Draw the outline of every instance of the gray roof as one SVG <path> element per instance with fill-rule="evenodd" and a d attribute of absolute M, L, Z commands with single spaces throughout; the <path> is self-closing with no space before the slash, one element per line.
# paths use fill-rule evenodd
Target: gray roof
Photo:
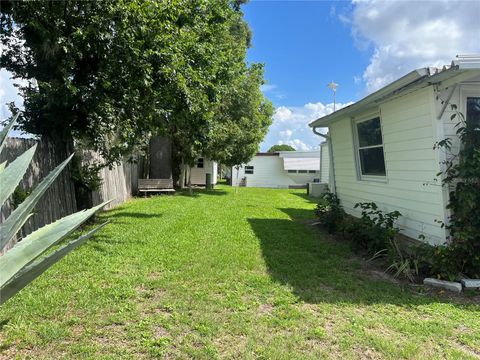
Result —
<path fill-rule="evenodd" d="M 428 67 L 415 70 L 353 104 L 315 120 L 308 125 L 311 127 L 318 127 L 327 126 L 338 119 L 353 115 L 358 110 L 364 110 L 378 106 L 382 102 L 394 96 L 407 93 L 434 84 L 450 79 L 473 70 L 475 74 L 480 74 L 480 55 L 459 55 L 455 61 L 452 61 L 451 65 L 447 65 L 441 68 Z"/>

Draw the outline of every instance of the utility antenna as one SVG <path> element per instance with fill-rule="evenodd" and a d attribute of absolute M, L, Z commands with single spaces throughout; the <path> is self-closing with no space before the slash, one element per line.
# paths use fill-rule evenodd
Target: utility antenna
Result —
<path fill-rule="evenodd" d="M 334 113 L 336 109 L 336 90 L 338 86 L 338 84 L 333 82 L 333 80 L 327 85 L 333 92 L 333 109 Z"/>

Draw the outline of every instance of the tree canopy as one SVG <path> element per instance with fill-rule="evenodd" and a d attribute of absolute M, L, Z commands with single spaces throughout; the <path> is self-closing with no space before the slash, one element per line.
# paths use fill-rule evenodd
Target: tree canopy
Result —
<path fill-rule="evenodd" d="M 2 65 L 16 77 L 29 80 L 28 85 L 20 88 L 25 108 L 19 123 L 23 130 L 48 137 L 62 143 L 75 142 L 100 152 L 109 165 L 139 146 L 144 146 L 150 135 L 168 136 L 172 139 L 174 156 L 179 163 L 192 164 L 196 156 L 208 154 L 214 160 L 230 163 L 253 156 L 271 123 L 272 106 L 259 90 L 263 80 L 263 67 L 258 64 L 246 65 L 246 50 L 250 46 L 251 34 L 241 11 L 242 0 L 197 1 L 177 0 L 169 2 L 160 2 L 153 0 L 128 0 L 80 1 L 2 1 L 1 16 Z"/>
<path fill-rule="evenodd" d="M 279 151 L 296 151 L 296 149 L 291 146 L 287 144 L 276 144 L 278 145 L 274 145 L 267 151 L 271 153 Z"/>

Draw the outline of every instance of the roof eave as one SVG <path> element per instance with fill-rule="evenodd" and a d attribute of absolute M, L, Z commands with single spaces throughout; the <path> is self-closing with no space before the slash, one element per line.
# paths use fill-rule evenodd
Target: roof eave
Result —
<path fill-rule="evenodd" d="M 355 103 L 330 114 L 313 121 L 308 125 L 311 127 L 325 127 L 338 119 L 350 116 L 358 110 L 367 108 L 373 104 L 379 99 L 384 98 L 389 94 L 410 84 L 424 78 L 428 75 L 428 69 L 422 68 L 413 71 L 384 87 Z"/>

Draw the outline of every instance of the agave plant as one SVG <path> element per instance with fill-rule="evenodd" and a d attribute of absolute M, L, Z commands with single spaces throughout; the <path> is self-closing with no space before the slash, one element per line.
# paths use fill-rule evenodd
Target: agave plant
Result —
<path fill-rule="evenodd" d="M 108 201 L 90 209 L 77 212 L 62 218 L 31 233 L 18 242 L 0 258 L 0 304 L 4 303 L 51 266 L 60 260 L 68 253 L 83 243 L 107 223 L 104 223 L 85 234 L 61 246 L 56 250 L 45 255 L 46 251 L 69 235 L 96 212 L 108 203 Z M 31 193 L 11 214 L 0 226 L 0 250 L 4 249 L 13 239 L 31 215 L 32 211 L 39 200 L 56 178 L 66 166 L 73 156 L 70 156 L 46 176 Z M 36 149 L 35 145 L 15 159 L 12 163 L 6 166 L 6 162 L 0 164 L 0 205 L 5 203 L 12 194 L 22 179 L 32 159 Z M 0 133 L 0 153 L 4 146 L 7 135 L 18 117 L 18 113 L 4 128 Z"/>

